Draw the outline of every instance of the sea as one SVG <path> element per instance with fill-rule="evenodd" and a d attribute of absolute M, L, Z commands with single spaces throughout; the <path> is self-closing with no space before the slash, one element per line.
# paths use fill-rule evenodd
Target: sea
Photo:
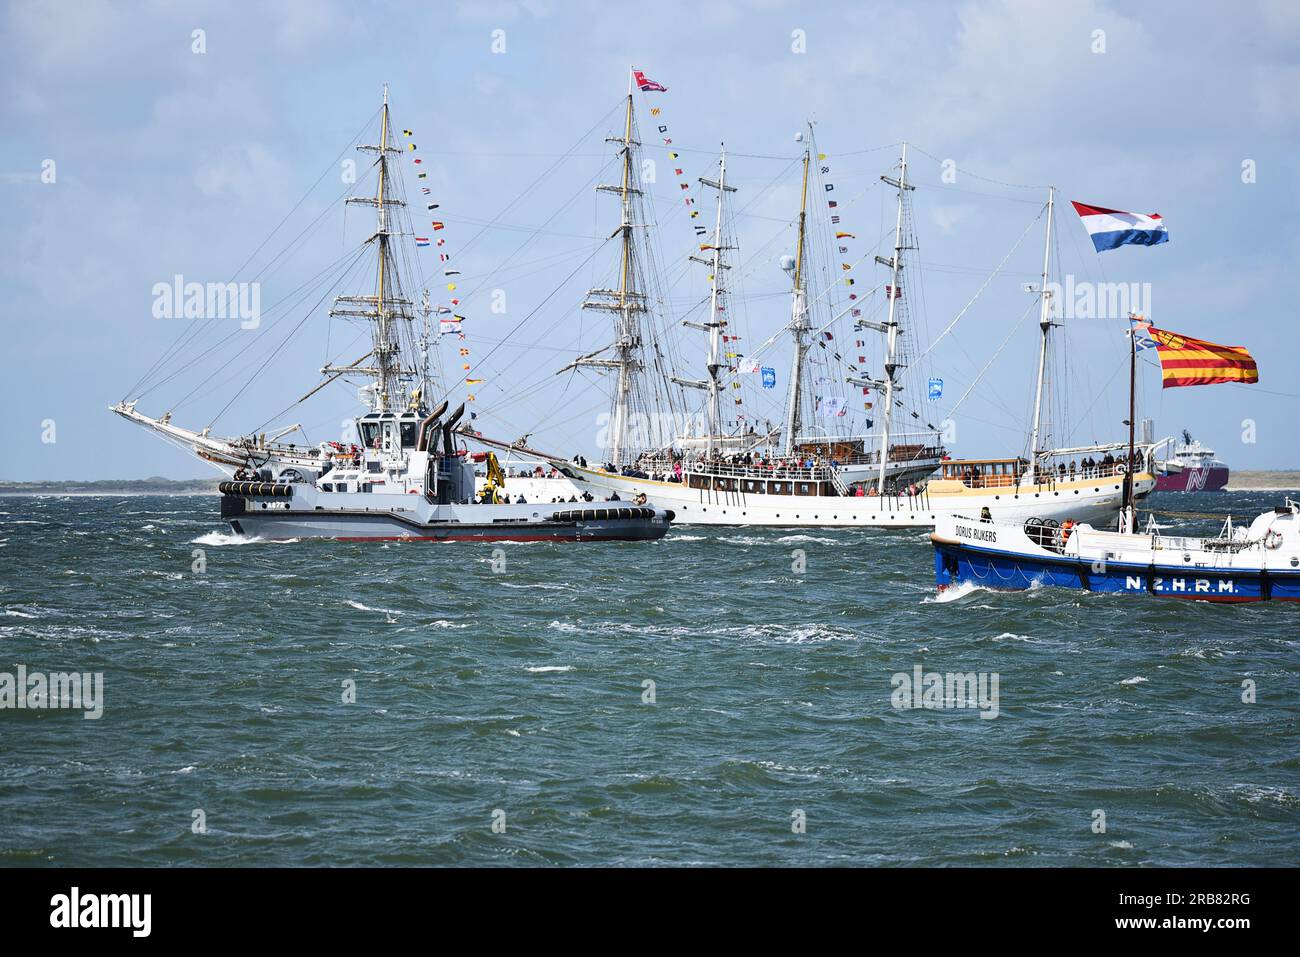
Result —
<path fill-rule="evenodd" d="M 1279 602 L 1237 606 L 1056 590 L 935 592 L 932 550 L 925 531 L 724 529 L 677 526 L 659 543 L 557 544 L 262 542 L 237 539 L 219 520 L 216 496 L 0 498 L 0 865 L 290 866 L 411 865 L 514 866 L 1252 866 L 1297 864 L 1300 803 L 1300 607 Z M 1152 495 L 1163 522 L 1185 533 L 1215 532 L 1228 511 L 1246 520 L 1282 499 L 1280 492 Z M 17 707 L 12 693 L 20 668 L 24 674 L 82 678 L 83 700 L 47 695 L 70 707 Z M 931 674 L 944 682 L 941 696 L 919 693 Z"/>

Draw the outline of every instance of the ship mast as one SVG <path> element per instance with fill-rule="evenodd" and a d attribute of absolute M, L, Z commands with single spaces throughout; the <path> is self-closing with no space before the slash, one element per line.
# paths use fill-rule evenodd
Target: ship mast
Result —
<path fill-rule="evenodd" d="M 633 231 L 634 198 L 642 193 L 634 184 L 634 148 L 640 145 L 633 137 L 633 79 L 630 71 L 623 136 L 607 137 L 606 142 L 619 143 L 622 161 L 620 185 L 597 185 L 597 191 L 617 194 L 620 198 L 621 222 L 614 235 L 620 235 L 621 245 L 618 286 L 614 289 L 595 288 L 588 291 L 581 308 L 609 311 L 615 313 L 615 339 L 610 348 L 615 352 L 612 359 L 597 358 L 598 353 L 577 358 L 560 372 L 579 366 L 591 366 L 617 371 L 610 435 L 612 464 L 618 467 L 626 455 L 630 401 L 635 373 L 641 368 L 640 352 L 641 342 L 638 313 L 645 311 L 645 296 L 636 289 Z"/>
<path fill-rule="evenodd" d="M 732 248 L 724 245 L 723 231 L 725 198 L 727 193 L 736 191 L 736 187 L 726 185 L 726 157 L 724 144 L 720 152 L 718 177 L 717 181 L 700 177 L 699 182 L 718 191 L 716 207 L 715 227 L 711 244 L 712 256 L 708 259 L 692 254 L 689 260 L 711 267 L 709 317 L 703 324 L 684 320 L 683 325 L 706 332 L 708 336 L 709 348 L 707 367 L 709 378 L 703 381 L 672 378 L 677 384 L 708 390 L 708 422 L 707 455 L 712 458 L 716 438 L 722 430 L 720 371 L 724 364 L 722 360 L 722 331 L 727 321 L 719 315 L 724 308 L 723 298 L 727 292 L 723 279 L 723 271 L 731 268 L 724 260 L 724 250 Z"/>
<path fill-rule="evenodd" d="M 1030 449 L 1036 482 L 1040 452 L 1039 445 L 1041 428 L 1042 400 L 1049 334 L 1051 326 L 1051 293 L 1048 286 L 1051 241 L 1054 206 L 1054 187 L 1049 187 L 1046 232 L 1040 292 L 1041 300 L 1039 325 L 1041 334 Z"/>
<path fill-rule="evenodd" d="M 373 412 L 390 411 L 399 397 L 404 373 L 401 362 L 396 319 L 412 319 L 409 309 L 413 304 L 401 296 L 391 258 L 388 208 L 405 206 L 404 202 L 389 196 L 389 154 L 401 152 L 389 142 L 390 123 L 387 85 L 385 84 L 381 114 L 381 137 L 378 145 L 360 145 L 358 150 L 377 153 L 377 187 L 374 197 L 350 197 L 346 203 L 373 206 L 377 212 L 376 230 L 366 242 L 374 243 L 377 251 L 376 289 L 374 296 L 337 296 L 330 316 L 367 318 L 372 322 L 372 367 L 349 366 L 346 372 L 367 374 L 373 378 Z M 321 372 L 330 375 L 340 371 L 328 363 Z"/>
<path fill-rule="evenodd" d="M 1134 494 L 1136 385 L 1136 339 L 1137 329 L 1130 316 L 1130 376 L 1128 428 L 1128 458 L 1124 473 L 1121 516 L 1121 530 L 1130 534 L 1134 533 L 1136 516 Z"/>
<path fill-rule="evenodd" d="M 887 344 L 884 368 L 886 373 L 883 390 L 883 399 L 878 487 L 880 493 L 884 494 L 889 451 L 890 423 L 896 385 L 898 328 L 896 314 L 898 300 L 901 296 L 900 276 L 902 268 L 902 252 L 904 248 L 903 221 L 905 193 L 915 188 L 906 182 L 907 164 L 907 143 L 903 142 L 899 178 L 895 180 L 883 174 L 881 180 L 897 189 L 897 205 L 894 250 L 890 261 L 877 257 L 877 261 L 891 268 L 891 283 L 888 290 L 889 302 L 886 330 Z"/>
<path fill-rule="evenodd" d="M 802 370 L 807 348 L 804 335 L 810 329 L 803 278 L 806 237 L 807 199 L 810 159 L 810 147 L 806 147 L 804 152 L 797 249 L 792 275 L 792 314 L 791 329 L 793 352 L 786 412 L 784 454 L 788 456 L 794 454 L 797 431 L 801 428 L 800 397 Z"/>

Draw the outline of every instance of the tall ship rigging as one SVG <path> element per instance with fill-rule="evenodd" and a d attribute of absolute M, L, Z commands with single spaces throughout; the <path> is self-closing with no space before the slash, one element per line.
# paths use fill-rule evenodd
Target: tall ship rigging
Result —
<path fill-rule="evenodd" d="M 737 248 L 727 211 L 732 193 L 725 149 L 720 153 L 716 176 L 698 180 L 715 195 L 713 230 L 689 260 L 708 269 L 709 291 L 703 321 L 684 320 L 682 324 L 704 334 L 704 378 L 660 371 L 664 357 L 653 342 L 653 361 L 647 361 L 645 316 L 654 306 L 643 290 L 637 229 L 651 225 L 634 215 L 640 197 L 633 97 L 629 91 L 620 148 L 621 186 L 598 188 L 619 195 L 622 218 L 614 234 L 622 240 L 617 288 L 592 290 L 582 305 L 614 313 L 616 342 L 565 367 L 597 366 L 614 374 L 607 461 L 599 464 L 563 459 L 521 442 L 507 443 L 472 432 L 485 444 L 546 460 L 578 488 L 673 509 L 677 522 L 724 525 L 865 527 L 930 526 L 946 511 L 975 511 L 1013 520 L 1070 516 L 1101 521 L 1120 509 L 1125 474 L 1133 469 L 1135 494 L 1145 495 L 1153 484 L 1146 452 L 1127 457 L 1121 442 L 1070 448 L 1050 448 L 1044 399 L 1052 324 L 1049 276 L 1055 192 L 1049 192 L 1040 303 L 1040 345 L 1027 456 L 955 461 L 946 455 L 935 426 L 908 432 L 899 427 L 900 412 L 918 422 L 915 384 L 906 389 L 911 351 L 904 290 L 905 254 L 914 248 L 906 143 L 894 174 L 880 177 L 896 194 L 892 254 L 874 258 L 887 271 L 880 319 L 861 318 L 861 302 L 855 295 L 841 309 L 833 301 L 830 282 L 819 290 L 811 285 L 809 193 L 814 147 L 811 125 L 800 162 L 801 181 L 795 250 L 780 263 L 790 278 L 790 318 L 774 336 L 744 359 L 752 375 L 764 350 L 788 334 L 791 362 L 781 420 L 758 429 L 753 421 L 723 430 L 726 386 L 742 387 L 738 356 L 728 352 L 732 257 Z M 834 384 L 830 376 L 809 377 L 813 357 L 833 350 L 831 328 L 847 316 L 854 316 L 853 331 L 880 335 L 881 372 L 832 366 L 840 383 L 857 387 L 878 402 L 870 434 L 815 433 L 807 427 L 819 411 L 844 412 L 843 399 L 818 393 L 817 385 Z M 658 380 L 703 396 L 704 415 L 688 419 L 704 427 L 636 450 L 626 438 L 626 425 L 642 407 L 632 405 L 638 389 Z"/>

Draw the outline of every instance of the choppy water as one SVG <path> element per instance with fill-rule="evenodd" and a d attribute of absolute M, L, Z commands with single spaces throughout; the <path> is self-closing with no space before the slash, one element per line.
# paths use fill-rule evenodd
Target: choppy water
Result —
<path fill-rule="evenodd" d="M 505 569 L 494 570 L 492 545 L 227 544 L 213 498 L 0 498 L 0 671 L 103 671 L 105 708 L 99 721 L 68 711 L 0 710 L 0 864 L 290 865 L 389 864 L 921 864 L 1294 865 L 1300 812 L 1300 608 L 1279 603 L 1236 607 L 1057 591 L 975 592 L 935 601 L 931 552 L 925 533 L 676 529 L 660 544 L 504 545 Z M 987 721 L 975 710 L 894 710 L 891 675 L 924 671 L 998 673 L 999 717 Z M 1279 495 L 1163 495 L 1154 506 L 1253 515 Z M 1243 680 L 1257 683 L 1258 703 L 1242 703 Z M 1094 809 L 1106 812 L 1106 833 L 1093 833 Z M 806 834 L 792 833 L 793 812 L 806 814 Z M 356 704 L 341 701 L 347 679 L 356 682 Z M 505 811 L 506 833 L 492 832 L 494 811 Z M 207 570 L 193 572 L 194 549 L 204 549 Z M 206 834 L 191 832 L 196 809 L 205 814 Z M 655 704 L 643 703 L 645 680 L 655 681 Z"/>

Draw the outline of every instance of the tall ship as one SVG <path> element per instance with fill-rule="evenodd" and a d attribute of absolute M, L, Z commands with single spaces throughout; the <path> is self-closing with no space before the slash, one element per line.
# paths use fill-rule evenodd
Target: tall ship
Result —
<path fill-rule="evenodd" d="M 665 509 L 616 501 L 547 502 L 509 496 L 508 480 L 493 453 L 472 454 L 458 445 L 453 431 L 466 411 L 463 403 L 449 415 L 446 395 L 436 404 L 429 398 L 437 385 L 431 372 L 431 308 L 427 291 L 420 310 L 403 289 L 403 277 L 415 260 L 409 247 L 418 241 L 405 210 L 407 205 L 396 164 L 405 151 L 395 145 L 385 86 L 377 143 L 357 148 L 373 158 L 374 194 L 348 197 L 347 203 L 375 208 L 375 230 L 349 255 L 332 288 L 352 277 L 373 277 L 365 291 L 335 295 L 328 316 L 362 324 L 369 330 L 369 351 L 349 364 L 325 363 L 320 381 L 290 409 L 339 379 L 363 383 L 358 394 L 369 408 L 353 419 L 354 437 L 303 445 L 282 441 L 299 426 L 235 437 L 214 436 L 210 427 L 194 430 L 173 423 L 171 411 L 152 418 L 137 409 L 138 399 L 124 398 L 111 411 L 208 461 L 230 477 L 221 483 L 221 514 L 235 532 L 269 540 L 315 537 L 362 540 L 584 541 L 653 539 L 663 537 L 673 516 Z M 280 344 L 261 365 L 266 370 L 285 343 Z M 165 372 L 160 361 L 151 372 L 156 380 Z M 187 371 L 184 366 L 161 380 L 174 379 Z M 480 463 L 486 467 L 481 482 L 476 474 Z"/>
<path fill-rule="evenodd" d="M 1013 520 L 1071 515 L 1105 521 L 1119 512 L 1125 472 L 1132 470 L 1138 496 L 1155 487 L 1146 446 L 1130 453 L 1121 442 L 1066 448 L 1050 447 L 1044 395 L 1052 320 L 1049 275 L 1055 191 L 1048 191 L 1041 297 L 1040 342 L 1032 426 L 1025 455 L 1002 458 L 954 460 L 945 452 L 937 426 L 902 428 L 900 423 L 924 423 L 905 289 L 906 254 L 915 248 L 906 143 L 896 168 L 880 178 L 896 196 L 891 255 L 873 258 L 884 271 L 874 313 L 856 293 L 837 301 L 838 282 L 814 282 L 810 186 L 816 178 L 814 132 L 810 125 L 800 163 L 801 181 L 794 251 L 780 260 L 789 279 L 790 319 L 766 342 L 742 356 L 734 352 L 732 256 L 738 248 L 729 209 L 732 193 L 725 149 L 719 154 L 716 176 L 698 179 L 713 195 L 713 225 L 688 259 L 706 271 L 709 289 L 700 319 L 684 318 L 680 324 L 701 334 L 702 376 L 666 369 L 651 315 L 661 298 L 646 293 L 653 263 L 643 228 L 651 223 L 643 204 L 634 99 L 629 89 L 621 135 L 611 138 L 620 152 L 620 184 L 597 187 L 620 198 L 619 255 L 612 286 L 590 290 L 582 306 L 613 315 L 614 343 L 565 367 L 594 367 L 611 374 L 608 453 L 603 463 L 561 458 L 522 441 L 506 442 L 466 429 L 486 445 L 545 460 L 580 490 L 671 508 L 680 523 L 739 526 L 926 527 L 948 511 L 982 511 Z M 791 356 L 782 412 L 777 422 L 733 414 L 730 429 L 723 408 L 741 405 L 768 348 L 785 339 Z M 672 409 L 674 386 L 682 396 L 697 395 L 704 414 L 685 418 L 702 427 L 638 445 L 628 424 L 652 410 Z M 844 319 L 855 334 L 878 336 L 879 372 L 869 371 L 865 353 L 856 364 L 834 344 Z M 862 389 L 866 432 L 848 428 L 847 389 Z M 772 388 L 776 369 L 763 368 L 763 386 Z M 868 352 L 866 339 L 856 341 L 855 351 Z"/>
<path fill-rule="evenodd" d="M 1225 488 L 1229 478 L 1229 466 L 1217 457 L 1215 451 L 1204 446 L 1192 437 L 1189 431 L 1184 429 L 1180 439 L 1168 457 L 1157 461 L 1157 491 L 1174 491 L 1183 492 L 1216 491 Z M 1173 445 L 1173 439 L 1166 439 L 1160 445 Z"/>

